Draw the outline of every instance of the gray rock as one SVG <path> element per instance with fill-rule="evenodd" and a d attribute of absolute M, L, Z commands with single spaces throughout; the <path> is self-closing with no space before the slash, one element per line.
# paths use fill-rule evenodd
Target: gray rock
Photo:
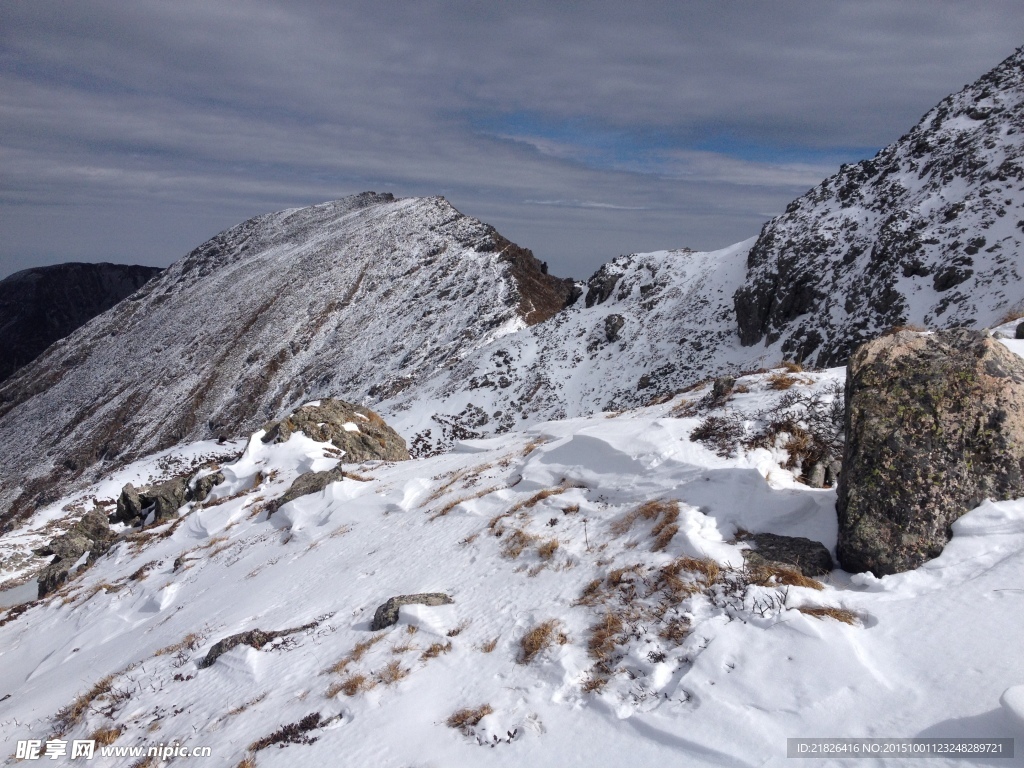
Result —
<path fill-rule="evenodd" d="M 130 483 L 125 485 L 118 499 L 114 521 L 132 524 L 140 523 L 152 506 L 155 515 L 155 522 L 162 522 L 177 516 L 177 512 L 186 501 L 188 487 L 186 477 L 176 477 L 162 483 L 137 489 Z"/>
<path fill-rule="evenodd" d="M 612 314 L 605 317 L 604 324 L 604 328 L 606 340 L 610 343 L 617 341 L 619 338 L 619 333 L 624 325 L 625 321 L 622 315 L 616 314 Z"/>
<path fill-rule="evenodd" d="M 715 378 L 710 395 L 711 397 L 710 405 L 713 407 L 719 407 L 725 403 L 733 393 L 736 381 L 734 377 L 728 376 Z"/>
<path fill-rule="evenodd" d="M 129 522 L 141 516 L 143 505 L 139 493 L 131 483 L 127 483 L 123 488 L 116 504 L 116 510 L 114 518 L 115 522 Z"/>
<path fill-rule="evenodd" d="M 203 476 L 196 480 L 188 492 L 188 498 L 190 501 L 201 502 L 205 500 L 214 487 L 225 481 L 225 476 L 222 472 L 219 471 Z"/>
<path fill-rule="evenodd" d="M 856 350 L 849 363 L 846 390 L 846 444 L 838 491 L 839 537 L 837 551 L 842 567 L 851 572 L 870 571 L 879 576 L 913 569 L 939 555 L 951 536 L 951 523 L 987 498 L 997 500 L 1024 497 L 1024 361 L 983 332 L 956 329 L 925 335 L 904 331 L 867 343 Z"/>
<path fill-rule="evenodd" d="M 1024 322 L 1022 322 L 1016 326 L 1015 333 L 1015 339 L 1019 340 L 1024 338 Z"/>
<path fill-rule="evenodd" d="M 743 551 L 744 556 L 749 564 L 771 563 L 783 565 L 797 570 L 805 576 L 818 577 L 830 573 L 834 566 L 830 552 L 822 543 L 801 537 L 784 536 L 770 533 L 753 534 L 752 540 L 757 548 Z"/>
<path fill-rule="evenodd" d="M 255 629 L 233 635 L 218 641 L 210 650 L 204 658 L 197 663 L 198 668 L 206 668 L 210 666 L 223 654 L 240 645 L 246 645 L 258 650 L 274 639 L 286 636 L 310 629 L 316 626 L 318 622 L 312 622 L 302 626 L 276 631 L 266 631 Z"/>
<path fill-rule="evenodd" d="M 117 536 L 110 530 L 107 514 L 98 507 L 85 515 L 65 533 L 51 540 L 46 547 L 34 551 L 37 555 L 55 557 L 40 573 L 38 579 L 38 597 L 43 598 L 55 591 L 69 579 L 71 569 L 82 556 L 88 553 L 86 568 L 108 550 Z"/>
<path fill-rule="evenodd" d="M 344 462 L 355 462 L 374 460 L 397 461 L 410 459 L 405 441 L 374 412 L 364 407 L 339 400 L 327 398 L 314 405 L 303 406 L 283 420 L 266 425 L 263 442 L 286 442 L 293 433 L 301 431 L 313 440 L 332 443 L 335 447 L 345 452 Z M 345 424 L 357 426 L 358 431 L 346 428 Z"/>
<path fill-rule="evenodd" d="M 268 516 L 273 514 L 281 507 L 294 499 L 320 491 L 331 483 L 343 480 L 344 475 L 340 464 L 333 469 L 320 472 L 308 472 L 297 477 L 287 491 L 280 497 L 271 501 L 268 505 Z"/>
<path fill-rule="evenodd" d="M 810 488 L 824 488 L 826 480 L 826 466 L 824 462 L 819 461 L 812 466 L 807 476 L 806 483 Z"/>
<path fill-rule="evenodd" d="M 834 487 L 838 483 L 842 468 L 842 463 L 837 458 L 827 464 L 825 472 L 825 478 L 824 482 L 826 487 Z"/>
<path fill-rule="evenodd" d="M 378 631 L 398 623 L 399 609 L 402 605 L 419 604 L 430 606 L 439 606 L 455 602 L 445 593 L 420 593 L 391 597 L 376 609 L 371 625 L 371 631 Z"/>

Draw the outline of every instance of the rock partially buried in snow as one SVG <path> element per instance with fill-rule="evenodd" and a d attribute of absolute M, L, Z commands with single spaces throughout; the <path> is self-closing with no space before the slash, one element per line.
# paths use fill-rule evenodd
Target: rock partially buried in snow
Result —
<path fill-rule="evenodd" d="M 743 551 L 743 555 L 749 564 L 756 565 L 774 563 L 797 569 L 803 576 L 818 577 L 830 573 L 833 568 L 833 560 L 828 550 L 822 543 L 805 538 L 779 535 L 771 533 L 758 533 L 753 536 L 753 541 L 757 548 Z"/>
<path fill-rule="evenodd" d="M 286 636 L 310 629 L 316 626 L 317 622 L 312 622 L 305 625 L 278 631 L 265 631 L 258 629 L 254 629 L 232 635 L 217 642 L 197 665 L 200 669 L 212 666 L 221 655 L 238 646 L 245 645 L 258 650 L 274 639 Z"/>
<path fill-rule="evenodd" d="M 144 511 L 152 507 L 154 514 L 154 522 L 161 522 L 174 518 L 189 497 L 188 480 L 184 477 L 175 477 L 161 483 L 136 489 L 131 483 L 125 485 L 117 501 L 114 521 L 134 524 L 144 517 Z"/>
<path fill-rule="evenodd" d="M 343 480 L 344 475 L 340 465 L 332 469 L 320 472 L 306 472 L 295 479 L 287 491 L 280 497 L 271 501 L 268 505 L 268 515 L 272 515 L 278 509 L 294 499 L 320 491 L 331 483 Z"/>
<path fill-rule="evenodd" d="M 903 331 L 870 342 L 858 348 L 849 361 L 846 394 L 846 445 L 838 492 L 839 533 L 837 551 L 842 568 L 853 572 L 872 571 L 877 577 L 913 569 L 939 555 L 951 537 L 951 523 L 986 499 L 1003 500 L 1024 496 L 1024 361 L 983 332 L 956 329 L 927 335 Z"/>
<path fill-rule="evenodd" d="M 437 606 L 451 604 L 455 602 L 445 593 L 420 593 L 415 594 L 396 596 L 390 598 L 376 609 L 371 625 L 371 631 L 378 631 L 398 623 L 400 606 L 416 604 L 431 606 Z"/>
<path fill-rule="evenodd" d="M 266 427 L 263 442 L 286 442 L 294 432 L 302 432 L 312 439 L 321 442 L 329 442 L 345 453 L 344 459 L 347 463 L 371 460 L 399 461 L 410 459 L 405 440 L 374 412 L 362 406 L 335 399 L 327 398 L 303 406 L 281 421 L 269 423 Z"/>

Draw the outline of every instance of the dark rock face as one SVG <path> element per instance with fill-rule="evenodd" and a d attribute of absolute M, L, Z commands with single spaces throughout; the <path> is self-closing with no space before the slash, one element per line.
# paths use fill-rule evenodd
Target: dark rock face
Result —
<path fill-rule="evenodd" d="M 41 556 L 55 555 L 54 560 L 42 570 L 38 578 L 38 595 L 40 599 L 52 593 L 67 581 L 71 569 L 82 556 L 88 553 L 86 568 L 110 548 L 116 536 L 110 529 L 106 513 L 97 508 L 85 515 L 65 533 L 51 540 L 47 546 L 34 552 Z"/>
<path fill-rule="evenodd" d="M 857 349 L 849 363 L 846 390 L 846 445 L 838 492 L 839 537 L 837 551 L 842 567 L 850 572 L 870 571 L 879 576 L 913 569 L 938 555 L 951 537 L 951 523 L 987 498 L 999 500 L 1024 496 L 1024 361 L 983 332 L 957 329 L 926 336 L 904 331 L 875 340 Z"/>
<path fill-rule="evenodd" d="M 118 499 L 114 520 L 134 525 L 140 523 L 151 508 L 154 513 L 154 524 L 175 518 L 178 511 L 189 499 L 188 480 L 184 477 L 176 477 L 161 483 L 137 489 L 130 483 L 125 485 Z"/>
<path fill-rule="evenodd" d="M 623 316 L 619 314 L 612 314 L 605 317 L 604 324 L 605 338 L 609 343 L 613 343 L 619 339 L 619 334 L 625 323 Z"/>
<path fill-rule="evenodd" d="M 515 282 L 518 292 L 518 311 L 528 325 L 535 325 L 549 319 L 573 302 L 577 296 L 574 281 L 569 278 L 559 278 L 548 274 L 547 265 L 536 259 L 532 252 L 513 243 L 494 231 L 492 237 L 494 249 L 500 251 L 499 260 L 511 264 L 510 274 Z"/>
<path fill-rule="evenodd" d="M 0 383 L 15 371 L 33 360 L 55 341 L 61 339 L 136 291 L 163 270 L 151 267 L 102 263 L 69 263 L 35 268 L 15 273 L 0 281 Z"/>
<path fill-rule="evenodd" d="M 419 593 L 392 597 L 376 609 L 371 625 L 371 631 L 379 631 L 397 623 L 399 615 L 399 608 L 404 605 L 419 604 L 430 606 L 439 606 L 455 602 L 445 593 Z"/>
<path fill-rule="evenodd" d="M 215 486 L 224 482 L 225 478 L 224 473 L 217 471 L 210 474 L 202 476 L 190 484 L 189 496 L 192 501 L 200 502 L 204 501 Z"/>
<path fill-rule="evenodd" d="M 833 569 L 833 560 L 827 548 L 819 542 L 802 537 L 793 537 L 767 533 L 759 533 L 752 536 L 756 549 L 744 550 L 743 554 L 750 565 L 766 563 L 780 564 L 797 570 L 805 576 L 818 577 L 830 573 Z"/>
<path fill-rule="evenodd" d="M 329 442 L 345 453 L 343 460 L 347 463 L 371 460 L 400 461 L 410 459 L 405 441 L 374 412 L 365 407 L 326 397 L 316 404 L 305 405 L 281 421 L 267 424 L 263 442 L 286 442 L 293 433 L 301 431 L 309 437 L 320 442 Z"/>
<path fill-rule="evenodd" d="M 280 497 L 271 501 L 268 505 L 268 516 L 273 514 L 281 507 L 294 499 L 320 491 L 331 483 L 343 480 L 344 475 L 340 465 L 330 470 L 319 472 L 307 472 L 295 479 L 287 491 Z"/>
<path fill-rule="evenodd" d="M 1024 200 L 1019 191 L 1024 178 L 1024 134 L 1018 129 L 1024 119 L 1024 52 L 1023 48 L 974 83 L 941 101 L 907 134 L 869 160 L 846 166 L 790 205 L 784 213 L 766 224 L 748 255 L 746 278 L 733 297 L 741 344 L 781 343 L 783 356 L 825 367 L 845 363 L 854 348 L 894 326 L 914 324 L 942 328 L 989 325 L 1021 297 L 1020 253 Z"/>
<path fill-rule="evenodd" d="M 1024 339 L 1024 321 L 1016 326 L 1015 335 L 1015 339 Z"/>

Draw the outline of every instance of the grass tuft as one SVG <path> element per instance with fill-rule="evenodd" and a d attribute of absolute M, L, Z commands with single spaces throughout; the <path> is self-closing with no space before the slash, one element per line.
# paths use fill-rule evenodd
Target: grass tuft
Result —
<path fill-rule="evenodd" d="M 559 624 L 557 620 L 549 619 L 532 628 L 520 640 L 520 653 L 517 662 L 524 665 L 529 663 L 537 656 L 556 642 L 563 644 L 567 639 L 564 634 L 558 632 Z"/>
<path fill-rule="evenodd" d="M 797 610 L 806 615 L 812 616 L 819 619 L 830 618 L 843 623 L 851 625 L 856 625 L 860 617 L 855 612 L 845 609 L 834 607 L 798 607 Z"/>
<path fill-rule="evenodd" d="M 464 734 L 468 736 L 472 735 L 472 730 L 484 717 L 493 713 L 493 708 L 488 703 L 475 708 L 467 708 L 461 709 L 450 715 L 446 721 L 446 726 L 459 730 Z"/>

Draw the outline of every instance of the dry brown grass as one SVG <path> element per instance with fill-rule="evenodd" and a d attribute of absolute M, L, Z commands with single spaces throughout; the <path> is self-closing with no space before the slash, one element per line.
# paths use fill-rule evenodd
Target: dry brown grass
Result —
<path fill-rule="evenodd" d="M 484 642 L 479 646 L 479 650 L 483 653 L 489 654 L 494 651 L 497 645 L 499 637 L 496 637 L 492 639 Z"/>
<path fill-rule="evenodd" d="M 451 728 L 458 729 L 467 736 L 472 735 L 472 729 L 486 716 L 492 714 L 494 710 L 488 703 L 475 708 L 467 708 L 461 709 L 452 714 L 446 721 L 446 725 Z"/>
<path fill-rule="evenodd" d="M 762 586 L 785 585 L 791 586 L 804 587 L 820 591 L 824 589 L 824 585 L 820 582 L 803 574 L 794 568 L 789 568 L 771 563 L 759 563 L 747 566 L 745 570 L 745 576 L 750 583 Z"/>
<path fill-rule="evenodd" d="M 538 536 L 528 533 L 521 529 L 515 529 L 503 542 L 500 555 L 507 559 L 516 559 L 525 549 L 538 540 Z"/>
<path fill-rule="evenodd" d="M 698 558 L 684 557 L 679 559 L 672 565 L 678 567 L 680 571 L 687 571 L 696 574 L 705 587 L 709 587 L 723 578 L 724 574 L 720 565 L 712 559 L 708 558 Z"/>
<path fill-rule="evenodd" d="M 64 734 L 82 720 L 85 714 L 96 700 L 111 693 L 115 679 L 133 669 L 137 664 L 133 663 L 115 673 L 103 677 L 86 692 L 76 697 L 72 703 L 60 709 L 54 717 L 54 736 L 58 737 Z"/>
<path fill-rule="evenodd" d="M 658 633 L 660 638 L 680 646 L 689 634 L 690 630 L 690 625 L 687 619 L 679 617 L 669 620 Z"/>
<path fill-rule="evenodd" d="M 450 652 L 452 648 L 452 644 L 449 640 L 447 643 L 436 642 L 430 645 L 421 655 L 421 659 L 424 660 L 435 658 L 440 655 Z"/>
<path fill-rule="evenodd" d="M 228 711 L 228 715 L 233 716 L 240 714 L 244 712 L 251 707 L 263 701 L 267 697 L 267 692 L 264 692 L 259 695 Z"/>
<path fill-rule="evenodd" d="M 812 616 L 819 619 L 830 618 L 843 623 L 855 626 L 859 621 L 860 617 L 855 612 L 845 609 L 834 607 L 798 607 L 797 610 L 806 615 Z"/>
<path fill-rule="evenodd" d="M 560 486 L 554 488 L 544 489 L 536 493 L 524 501 L 519 502 L 511 507 L 508 514 L 514 513 L 524 509 L 531 508 L 541 501 L 555 495 L 562 494 L 569 490 L 569 486 Z"/>
<path fill-rule="evenodd" d="M 602 587 L 604 582 L 602 579 L 594 579 L 586 586 L 580 596 L 574 603 L 574 605 L 594 606 L 606 600 L 607 596 Z"/>
<path fill-rule="evenodd" d="M 379 633 L 363 641 L 357 643 L 349 654 L 333 664 L 324 673 L 342 674 L 351 663 L 361 660 L 368 650 L 386 637 L 386 633 Z"/>
<path fill-rule="evenodd" d="M 402 667 L 398 660 L 393 660 L 386 665 L 383 669 L 376 673 L 375 678 L 377 681 L 385 685 L 391 685 L 408 676 L 410 670 Z"/>
<path fill-rule="evenodd" d="M 350 479 L 355 480 L 361 482 L 371 482 L 374 478 L 361 475 L 351 471 L 347 471 L 343 474 L 345 479 Z"/>
<path fill-rule="evenodd" d="M 357 695 L 358 693 L 372 689 L 376 683 L 370 680 L 364 674 L 352 674 L 339 683 L 332 684 L 328 689 L 328 697 L 333 698 L 339 691 L 350 697 Z"/>
<path fill-rule="evenodd" d="M 465 619 L 455 627 L 447 631 L 446 636 L 450 638 L 455 637 L 462 633 L 471 623 L 471 620 Z"/>
<path fill-rule="evenodd" d="M 204 636 L 198 633 L 190 632 L 183 637 L 179 642 L 160 649 L 155 652 L 154 656 L 160 656 L 174 654 L 186 649 L 192 651 L 197 650 L 205 640 Z"/>
<path fill-rule="evenodd" d="M 588 641 L 588 654 L 597 661 L 605 661 L 613 653 L 625 626 L 622 615 L 618 612 L 607 611 L 601 621 L 590 627 L 590 637 Z"/>
<path fill-rule="evenodd" d="M 403 642 L 393 646 L 391 649 L 391 654 L 400 655 L 417 649 L 417 646 L 409 642 Z"/>
<path fill-rule="evenodd" d="M 672 502 L 663 508 L 660 519 L 655 524 L 652 529 L 651 533 L 655 540 L 652 546 L 652 551 L 662 551 L 667 548 L 672 539 L 678 531 L 680 527 L 676 524 L 679 514 L 678 502 Z"/>
<path fill-rule="evenodd" d="M 802 382 L 799 378 L 786 373 L 777 372 L 769 375 L 767 379 L 767 385 L 769 389 L 780 391 L 788 390 L 795 385 Z"/>
<path fill-rule="evenodd" d="M 256 768 L 257 763 L 254 757 L 250 755 L 245 757 L 237 764 L 236 768 Z"/>
<path fill-rule="evenodd" d="M 122 732 L 122 728 L 118 726 L 110 728 L 100 728 L 94 731 L 88 738 L 94 741 L 100 746 L 109 746 L 115 742 Z"/>
<path fill-rule="evenodd" d="M 1019 306 L 1007 310 L 994 325 L 1001 325 L 1024 318 L 1024 310 Z"/>
<path fill-rule="evenodd" d="M 549 539 L 540 544 L 537 549 L 539 556 L 545 560 L 550 560 L 555 554 L 559 548 L 560 545 L 557 539 Z"/>
<path fill-rule="evenodd" d="M 539 654 L 555 643 L 563 644 L 567 641 L 567 637 L 559 631 L 559 622 L 554 619 L 549 619 L 532 628 L 520 640 L 520 653 L 517 662 L 524 665 L 529 663 Z"/>
<path fill-rule="evenodd" d="M 585 693 L 589 693 L 600 692 L 607 685 L 609 678 L 604 675 L 596 674 L 592 670 L 589 677 L 581 684 L 581 690 Z"/>
<path fill-rule="evenodd" d="M 521 454 L 522 457 L 526 457 L 538 447 L 547 443 L 550 442 L 550 438 L 542 437 L 543 438 L 538 438 L 531 441 L 525 446 Z"/>
<path fill-rule="evenodd" d="M 491 486 L 475 493 L 458 498 L 445 504 L 430 516 L 429 520 L 433 521 L 448 514 L 453 509 L 460 504 L 486 496 L 496 491 L 500 490 L 500 486 Z"/>
<path fill-rule="evenodd" d="M 612 524 L 611 529 L 612 534 L 616 536 L 620 536 L 630 531 L 636 520 L 642 518 L 649 521 L 654 520 L 660 515 L 665 507 L 670 505 L 675 502 L 667 502 L 660 500 L 651 500 L 630 511 L 621 519 Z M 676 503 L 676 510 L 678 515 L 678 506 Z"/>

